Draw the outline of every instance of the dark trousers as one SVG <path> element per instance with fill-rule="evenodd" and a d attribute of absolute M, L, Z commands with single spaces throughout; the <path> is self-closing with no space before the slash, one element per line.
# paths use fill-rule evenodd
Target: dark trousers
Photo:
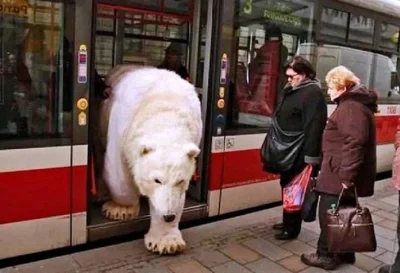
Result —
<path fill-rule="evenodd" d="M 338 200 L 339 196 L 335 195 L 331 195 L 320 193 L 319 210 L 318 212 L 319 216 L 319 222 L 321 231 L 317 247 L 317 252 L 318 256 L 333 257 L 335 253 L 331 253 L 328 251 L 327 228 L 326 230 L 327 225 L 326 220 L 326 211 L 331 208 L 331 205 L 336 205 Z M 355 205 L 355 199 L 350 197 L 343 197 L 340 205 Z M 347 253 L 344 255 L 354 255 L 354 253 Z"/>
<path fill-rule="evenodd" d="M 283 211 L 283 221 L 284 231 L 288 232 L 291 236 L 297 237 L 299 234 L 301 230 L 302 220 L 301 215 L 301 211 L 299 212 L 290 212 L 290 213 Z M 281 177 L 280 183 L 282 188 L 288 184 L 297 174 L 301 172 L 301 171 L 297 172 L 293 172 L 283 173 L 280 175 Z"/>

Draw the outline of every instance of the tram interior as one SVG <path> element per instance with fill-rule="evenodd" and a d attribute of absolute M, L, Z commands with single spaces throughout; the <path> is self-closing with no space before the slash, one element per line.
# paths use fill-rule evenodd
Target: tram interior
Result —
<path fill-rule="evenodd" d="M 181 77 L 192 82 L 197 87 L 202 80 L 195 76 L 191 79 L 189 68 L 191 57 L 188 53 L 192 43 L 191 30 L 193 17 L 194 1 L 190 0 L 182 1 L 169 1 L 129 1 L 137 3 L 134 8 L 112 6 L 99 4 L 97 7 L 95 45 L 95 71 L 104 81 L 108 71 L 116 65 L 123 64 L 130 64 L 138 66 L 144 66 L 163 67 L 166 61 L 167 53 L 171 48 L 174 52 L 182 54 L 178 58 L 181 62 L 181 66 L 185 68 L 189 75 L 181 75 L 186 73 L 177 72 Z M 98 165 L 102 158 L 96 158 L 91 179 L 89 213 L 88 226 L 109 225 L 115 222 L 104 217 L 101 212 L 102 205 L 107 199 L 107 194 L 100 182 L 101 170 Z M 200 180 L 196 172 L 188 192 L 185 208 L 193 208 L 202 204 L 201 195 L 199 194 Z M 148 201 L 142 197 L 139 220 L 149 215 Z M 91 144 L 95 146 L 95 128 L 90 133 Z M 197 48 L 204 51 L 204 43 L 201 38 Z M 92 88 L 93 92 L 98 92 L 96 84 Z M 94 100 L 98 99 L 98 95 L 92 93 Z M 196 88 L 199 92 L 199 98 L 201 98 L 201 88 Z M 202 63 L 201 57 L 196 63 Z M 96 108 L 94 112 L 90 115 L 96 115 Z M 201 74 L 197 70 L 197 73 L 193 75 Z"/>

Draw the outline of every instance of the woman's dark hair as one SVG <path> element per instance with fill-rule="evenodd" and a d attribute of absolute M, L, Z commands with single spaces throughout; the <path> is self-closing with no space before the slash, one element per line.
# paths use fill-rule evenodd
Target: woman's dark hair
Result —
<path fill-rule="evenodd" d="M 285 71 L 290 68 L 294 70 L 297 73 L 302 74 L 304 73 L 308 78 L 313 79 L 316 77 L 316 73 L 315 70 L 310 62 L 306 59 L 300 56 L 295 56 L 292 61 L 292 62 L 285 66 Z"/>

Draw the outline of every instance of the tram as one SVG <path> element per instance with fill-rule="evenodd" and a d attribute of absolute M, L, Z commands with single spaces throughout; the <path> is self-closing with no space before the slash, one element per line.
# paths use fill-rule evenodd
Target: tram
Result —
<path fill-rule="evenodd" d="M 96 130 L 91 124 L 96 112 L 96 101 L 103 99 L 98 86 L 112 67 L 119 64 L 158 66 L 163 62 L 166 48 L 173 44 L 178 44 L 180 64 L 186 67 L 191 81 L 198 92 L 202 105 L 204 132 L 196 174 L 189 188 L 182 222 L 211 217 L 280 201 L 281 193 L 277 176 L 262 171 L 259 150 L 264 139 L 277 98 L 284 82 L 283 64 L 296 54 L 307 57 L 315 66 L 325 92 L 324 76 L 329 69 L 342 64 L 353 70 L 369 88 L 379 93 L 379 112 L 376 116 L 378 141 L 378 172 L 390 171 L 397 120 L 400 116 L 400 40 L 400 2 L 394 0 L 166 0 L 8 0 L 0 3 L 0 195 L 0 246 L 0 260 L 34 253 L 79 245 L 107 238 L 147 230 L 149 225 L 148 209 L 144 204 L 139 217 L 132 221 L 108 221 L 102 215 L 96 173 L 98 161 L 92 154 Z M 329 114 L 335 108 L 327 96 Z"/>

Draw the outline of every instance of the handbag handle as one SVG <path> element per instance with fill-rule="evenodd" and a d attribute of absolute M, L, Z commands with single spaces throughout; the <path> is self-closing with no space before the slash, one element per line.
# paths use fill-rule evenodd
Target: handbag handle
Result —
<path fill-rule="evenodd" d="M 339 208 L 343 194 L 346 189 L 344 188 L 342 188 L 341 192 L 338 199 L 334 213 L 335 215 L 338 214 Z M 361 207 L 359 203 L 358 198 L 357 190 L 355 186 L 355 185 L 353 186 L 354 190 L 356 205 L 356 210 L 359 211 L 361 210 Z"/>

